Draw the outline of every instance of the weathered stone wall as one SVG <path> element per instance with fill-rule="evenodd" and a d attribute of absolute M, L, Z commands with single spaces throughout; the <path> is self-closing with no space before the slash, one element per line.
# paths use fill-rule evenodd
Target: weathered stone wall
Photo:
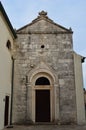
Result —
<path fill-rule="evenodd" d="M 58 120 L 62 123 L 71 123 L 76 122 L 76 109 L 75 94 L 74 67 L 74 61 L 72 43 L 72 33 L 65 32 L 65 30 L 59 27 L 57 29 L 55 24 L 51 27 L 49 22 L 46 24 L 45 20 L 40 20 L 42 21 L 30 25 L 30 27 L 28 26 L 18 31 L 18 38 L 16 43 L 17 48 L 16 52 L 14 56 L 15 60 L 15 66 L 14 85 L 14 91 L 13 110 L 13 122 L 16 123 L 25 123 L 27 119 L 27 95 L 26 78 L 28 73 L 38 65 L 42 60 L 48 67 L 52 68 L 53 74 L 55 73 L 58 80 L 59 92 L 59 118 Z M 30 121 L 31 119 L 31 112 L 30 114 Z M 49 27 L 48 29 L 46 28 Z M 29 116 L 28 119 L 29 121 Z"/>

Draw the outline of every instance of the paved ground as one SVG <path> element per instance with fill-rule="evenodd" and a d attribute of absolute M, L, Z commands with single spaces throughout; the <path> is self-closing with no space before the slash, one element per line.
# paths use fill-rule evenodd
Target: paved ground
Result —
<path fill-rule="evenodd" d="M 78 126 L 74 125 L 60 125 L 62 126 L 54 125 L 32 125 L 28 126 L 15 126 L 12 128 L 7 128 L 3 130 L 86 130 L 86 125 L 82 125 Z"/>

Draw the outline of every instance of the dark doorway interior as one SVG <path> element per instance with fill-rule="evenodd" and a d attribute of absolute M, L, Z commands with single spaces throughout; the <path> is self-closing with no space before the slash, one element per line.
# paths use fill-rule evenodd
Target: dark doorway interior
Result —
<path fill-rule="evenodd" d="M 50 90 L 36 90 L 36 122 L 50 122 Z"/>
<path fill-rule="evenodd" d="M 9 96 L 6 96 L 5 99 L 5 113 L 4 117 L 5 115 L 4 122 L 4 126 L 7 126 L 8 124 L 9 111 Z"/>
<path fill-rule="evenodd" d="M 37 79 L 35 85 L 50 85 L 50 84 L 49 80 L 45 77 L 41 77 Z"/>

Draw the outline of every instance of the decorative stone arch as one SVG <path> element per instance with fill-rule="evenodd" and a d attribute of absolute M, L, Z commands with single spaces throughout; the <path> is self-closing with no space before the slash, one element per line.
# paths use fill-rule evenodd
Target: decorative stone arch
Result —
<path fill-rule="evenodd" d="M 54 74 L 49 70 L 45 68 L 46 69 L 40 68 L 38 69 L 33 69 L 28 75 L 28 81 L 31 83 L 33 79 L 33 77 L 35 77 L 37 75 L 45 75 L 50 79 L 52 79 L 53 83 L 57 82 L 57 80 L 55 74 Z"/>
<path fill-rule="evenodd" d="M 30 77 L 30 83 L 33 85 L 35 85 L 35 81 L 40 77 L 47 77 L 45 78 L 49 79 L 51 85 L 53 85 L 55 81 L 55 78 L 50 71 L 47 71 L 43 69 L 41 69 L 39 70 L 34 73 L 34 75 L 32 75 L 31 79 Z"/>
<path fill-rule="evenodd" d="M 53 74 L 50 70 L 46 68 L 47 69 L 43 68 L 36 68 L 32 70 L 28 75 L 28 79 L 27 94 L 27 120 L 30 120 L 35 123 L 36 121 L 36 115 L 35 108 L 36 104 L 35 100 L 36 102 L 35 96 L 36 98 L 35 92 L 36 94 L 36 90 L 49 90 L 50 92 L 50 122 L 54 122 L 59 119 L 59 84 L 58 81 L 57 83 L 58 79 L 57 80 L 55 74 Z M 40 85 L 42 86 L 36 86 L 35 83 L 38 78 L 41 78 L 39 77 L 44 77 L 48 79 L 50 83 L 50 85 L 44 85 L 46 86 Z M 57 98 L 58 96 L 58 99 L 55 98 Z M 58 90 L 58 94 L 57 92 Z"/>

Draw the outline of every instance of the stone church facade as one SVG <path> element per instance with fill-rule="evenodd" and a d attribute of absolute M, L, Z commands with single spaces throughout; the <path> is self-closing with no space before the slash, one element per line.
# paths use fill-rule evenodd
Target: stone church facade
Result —
<path fill-rule="evenodd" d="M 84 104 L 83 88 L 82 79 L 81 75 L 78 75 L 80 71 L 82 73 L 81 69 L 81 65 L 83 60 L 83 57 L 76 54 L 73 50 L 73 44 L 72 35 L 73 33 L 71 29 L 67 29 L 55 23 L 49 18 L 48 17 L 46 12 L 42 11 L 43 12 L 40 12 L 38 17 L 29 24 L 21 28 L 16 32 L 18 37 L 15 43 L 15 51 L 13 52 L 14 64 L 14 77 L 13 100 L 13 109 L 12 120 L 14 124 L 23 124 L 49 122 L 59 124 L 59 123 L 64 124 L 78 123 L 82 123 L 85 121 Z M 77 65 L 81 64 L 80 65 L 79 72 L 77 70 L 77 66 L 75 66 L 76 62 L 76 57 L 78 58 Z M 81 97 L 78 93 L 78 92 L 81 93 Z M 80 96 L 80 100 L 79 101 L 79 96 Z"/>

